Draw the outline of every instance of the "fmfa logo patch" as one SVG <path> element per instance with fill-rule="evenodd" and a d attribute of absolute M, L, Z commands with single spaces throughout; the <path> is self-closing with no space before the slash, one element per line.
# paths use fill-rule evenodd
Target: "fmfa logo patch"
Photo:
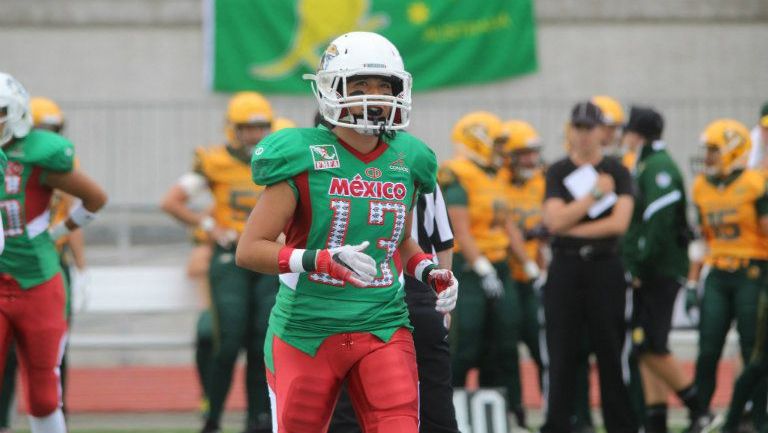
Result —
<path fill-rule="evenodd" d="M 314 145 L 310 146 L 314 163 L 315 170 L 336 168 L 340 167 L 340 163 L 336 149 L 334 145 L 330 144 L 331 145 Z"/>

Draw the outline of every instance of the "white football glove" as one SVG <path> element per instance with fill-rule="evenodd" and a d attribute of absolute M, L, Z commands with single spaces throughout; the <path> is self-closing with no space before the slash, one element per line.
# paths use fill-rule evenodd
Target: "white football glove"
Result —
<path fill-rule="evenodd" d="M 319 250 L 315 260 L 316 264 L 316 271 L 326 273 L 335 278 L 349 282 L 358 287 L 365 287 L 369 285 L 377 275 L 376 263 L 374 259 L 363 252 L 369 245 L 369 241 L 365 241 L 358 245 L 345 245 L 338 247 L 323 250 Z"/>
<path fill-rule="evenodd" d="M 688 246 L 688 256 L 690 261 L 695 262 L 701 262 L 707 254 L 707 246 L 704 240 L 697 239 L 690 242 Z"/>
<path fill-rule="evenodd" d="M 530 260 L 524 263 L 524 271 L 529 280 L 535 280 L 539 278 L 541 274 L 541 271 L 538 265 L 534 261 Z"/>
<path fill-rule="evenodd" d="M 428 273 L 427 282 L 437 293 L 436 307 L 435 308 L 438 312 L 447 313 L 453 310 L 456 306 L 458 295 L 458 289 L 459 283 L 451 271 L 446 269 L 434 269 Z"/>
<path fill-rule="evenodd" d="M 536 293 L 540 293 L 545 284 L 546 284 L 548 275 L 546 271 L 540 273 L 539 277 L 534 280 L 532 284 L 533 288 Z"/>
<path fill-rule="evenodd" d="M 486 294 L 487 297 L 492 298 L 499 298 L 503 296 L 504 290 L 503 284 L 491 262 L 485 256 L 481 256 L 473 263 L 473 270 L 481 277 L 481 285 Z"/>
<path fill-rule="evenodd" d="M 74 314 L 85 312 L 88 306 L 90 298 L 90 289 L 91 277 L 87 269 L 79 269 L 74 266 L 70 266 L 70 288 L 71 298 L 70 302 L 71 312 Z"/>

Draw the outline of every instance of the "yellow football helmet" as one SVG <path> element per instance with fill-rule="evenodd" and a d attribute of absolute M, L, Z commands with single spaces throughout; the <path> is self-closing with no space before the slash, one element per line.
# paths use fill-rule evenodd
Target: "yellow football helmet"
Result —
<path fill-rule="evenodd" d="M 711 165 L 707 167 L 707 174 L 729 175 L 734 169 L 742 168 L 746 165 L 747 159 L 752 145 L 749 130 L 741 123 L 732 119 L 719 119 L 710 123 L 701 134 L 700 140 L 703 145 L 708 148 L 717 148 L 719 151 L 719 159 L 715 165 Z"/>
<path fill-rule="evenodd" d="M 43 97 L 32 97 L 30 100 L 30 109 L 32 116 L 33 126 L 37 128 L 44 127 L 59 129 L 63 127 L 64 119 L 62 111 L 58 105 L 53 100 Z"/>
<path fill-rule="evenodd" d="M 452 140 L 456 143 L 463 146 L 467 152 L 469 157 L 484 165 L 489 165 L 493 162 L 494 152 L 494 140 L 500 135 L 502 128 L 502 122 L 497 116 L 489 112 L 481 111 L 477 111 L 468 114 L 462 117 L 454 126 L 452 132 Z"/>
<path fill-rule="evenodd" d="M 523 156 L 523 151 L 532 151 L 539 152 L 542 144 L 541 138 L 535 128 L 529 123 L 525 121 L 513 119 L 507 121 L 502 124 L 502 129 L 501 136 L 506 138 L 503 145 L 503 152 L 515 177 L 525 179 L 530 179 L 540 167 L 541 161 L 539 156 L 533 157 L 536 160 Z"/>
<path fill-rule="evenodd" d="M 296 124 L 293 120 L 283 117 L 276 117 L 272 123 L 272 132 L 278 131 L 282 129 L 291 128 L 295 128 Z"/>
<path fill-rule="evenodd" d="M 505 154 L 526 149 L 539 150 L 541 146 L 541 139 L 535 128 L 527 121 L 513 119 L 503 122 L 500 135 L 506 137 L 503 149 Z"/>
<path fill-rule="evenodd" d="M 226 130 L 227 139 L 232 142 L 236 141 L 236 137 L 234 129 L 237 125 L 248 124 L 262 124 L 271 125 L 273 118 L 273 111 L 271 105 L 268 100 L 259 93 L 246 91 L 237 93 L 229 100 L 226 116 L 227 125 Z"/>
<path fill-rule="evenodd" d="M 599 95 L 591 98 L 591 102 L 598 106 L 602 112 L 607 125 L 610 126 L 620 126 L 624 124 L 625 120 L 625 114 L 620 102 L 611 97 L 603 95 Z"/>

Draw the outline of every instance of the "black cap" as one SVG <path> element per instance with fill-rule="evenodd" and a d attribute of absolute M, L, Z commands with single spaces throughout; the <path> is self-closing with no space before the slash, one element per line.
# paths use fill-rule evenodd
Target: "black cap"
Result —
<path fill-rule="evenodd" d="M 601 109 L 592 102 L 587 101 L 585 102 L 580 102 L 575 105 L 572 110 L 570 123 L 575 126 L 586 126 L 593 127 L 598 125 L 602 125 L 606 123 Z"/>
<path fill-rule="evenodd" d="M 642 136 L 649 141 L 654 141 L 660 139 L 663 131 L 664 121 L 660 113 L 649 107 L 631 106 L 630 113 L 628 121 L 624 127 L 624 131 L 629 131 L 634 132 Z"/>

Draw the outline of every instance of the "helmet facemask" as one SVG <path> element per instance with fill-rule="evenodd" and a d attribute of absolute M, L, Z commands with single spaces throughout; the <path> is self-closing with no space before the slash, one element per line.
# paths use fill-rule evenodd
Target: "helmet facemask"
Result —
<path fill-rule="evenodd" d="M 524 181 L 530 180 L 542 167 L 541 153 L 540 152 L 541 148 L 538 146 L 531 146 L 511 152 L 510 157 L 510 165 L 512 169 L 513 176 L 517 179 Z M 527 158 L 535 160 L 532 164 L 523 164 L 523 159 L 529 159 Z"/>
<path fill-rule="evenodd" d="M 246 155 L 250 156 L 262 139 L 271 133 L 272 127 L 271 122 L 263 122 L 243 123 L 230 125 L 233 132 L 233 140 L 231 140 L 231 144 L 235 147 L 242 150 Z"/>
<path fill-rule="evenodd" d="M 342 72 L 321 71 L 316 75 L 306 74 L 304 78 L 312 80 L 312 90 L 319 104 L 319 110 L 324 119 L 332 125 L 350 128 L 364 135 L 379 135 L 383 133 L 389 133 L 406 128 L 409 124 L 411 104 L 410 86 L 411 74 L 391 72 L 385 76 L 378 71 L 362 70 L 351 70 Z M 357 79 L 368 76 L 377 77 L 388 81 L 392 84 L 393 95 L 377 94 L 364 94 L 359 91 L 349 92 L 349 83 Z M 362 107 L 360 114 L 354 115 L 352 108 Z M 382 116 L 376 116 L 382 108 L 389 112 Z"/>
<path fill-rule="evenodd" d="M 703 148 L 704 154 L 702 158 L 704 167 L 703 172 L 705 175 L 714 177 L 723 176 L 728 174 L 724 163 L 723 162 L 723 156 L 719 146 L 704 144 Z"/>
<path fill-rule="evenodd" d="M 318 102 L 319 112 L 327 124 L 352 129 L 363 135 L 391 134 L 408 126 L 411 107 L 412 76 L 405 70 L 402 59 L 396 47 L 383 36 L 369 32 L 349 32 L 334 39 L 324 52 L 316 74 L 305 74 L 303 78 L 311 81 L 312 90 Z M 376 77 L 389 82 L 392 87 L 392 94 L 364 94 L 360 92 L 350 92 L 350 82 L 365 77 Z M 380 116 L 378 111 L 383 108 L 385 116 Z"/>

